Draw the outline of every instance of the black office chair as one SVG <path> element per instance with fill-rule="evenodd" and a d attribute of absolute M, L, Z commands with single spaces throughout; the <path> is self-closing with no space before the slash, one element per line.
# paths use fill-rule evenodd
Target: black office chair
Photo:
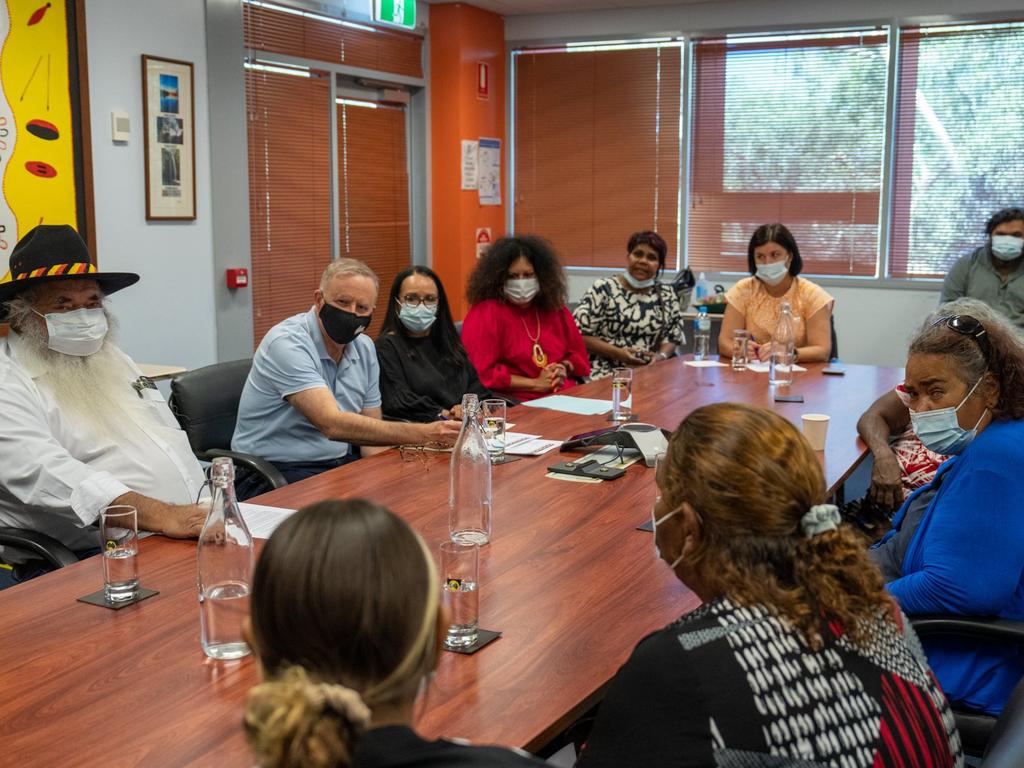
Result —
<path fill-rule="evenodd" d="M 912 626 L 919 637 L 953 636 L 965 639 L 1008 644 L 1024 644 L 1024 622 L 994 618 L 961 616 L 930 615 L 910 616 Z M 993 738 L 997 722 L 997 717 L 972 710 L 954 708 L 954 715 L 965 753 L 972 756 L 982 756 Z M 1024 719 L 1019 727 L 1024 733 Z M 1019 684 L 1015 694 L 1019 693 Z"/>
<path fill-rule="evenodd" d="M 993 730 L 981 768 L 1019 768 L 1024 759 L 1024 679 L 1015 688 L 1008 701 Z"/>
<path fill-rule="evenodd" d="M 830 317 L 830 330 L 831 348 L 829 358 L 829 360 L 837 360 L 839 357 L 837 335 L 835 325 L 835 318 L 833 313 Z"/>
<path fill-rule="evenodd" d="M 66 546 L 52 537 L 35 531 L 9 527 L 0 527 L 0 544 L 6 561 L 15 560 L 22 564 L 15 567 L 15 571 L 38 570 L 46 572 L 58 569 L 78 562 L 78 557 Z M 12 554 L 17 556 L 12 558 Z"/>
<path fill-rule="evenodd" d="M 263 491 L 282 487 L 288 483 L 279 470 L 266 460 L 253 455 L 229 450 L 236 423 L 241 394 L 252 363 L 251 358 L 207 366 L 187 372 L 171 380 L 170 407 L 188 438 L 195 456 L 200 460 L 209 461 L 216 457 L 224 456 L 232 458 L 236 466 L 236 487 L 246 480 L 246 486 L 252 489 L 248 496 L 256 495 L 256 490 Z"/>

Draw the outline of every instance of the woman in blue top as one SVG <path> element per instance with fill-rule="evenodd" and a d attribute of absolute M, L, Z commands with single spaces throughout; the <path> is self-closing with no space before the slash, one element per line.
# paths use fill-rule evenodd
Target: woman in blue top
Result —
<path fill-rule="evenodd" d="M 942 305 L 910 342 L 905 382 L 896 390 L 909 409 L 913 428 L 927 449 L 952 457 L 940 467 L 933 481 L 910 496 L 894 518 L 893 528 L 872 551 L 893 595 L 907 614 L 951 614 L 993 616 L 1024 621 L 1024 384 L 1024 340 L 1003 316 L 977 300 L 962 299 Z M 951 702 L 996 715 L 1001 712 L 1009 694 L 1024 674 L 1024 654 L 1019 646 L 986 644 L 950 639 L 938 639 L 924 643 L 930 664 Z"/>

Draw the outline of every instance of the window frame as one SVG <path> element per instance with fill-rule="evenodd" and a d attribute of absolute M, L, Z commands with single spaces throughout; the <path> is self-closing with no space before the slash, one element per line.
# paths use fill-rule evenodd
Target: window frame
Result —
<path fill-rule="evenodd" d="M 694 84 L 694 41 L 731 35 L 761 35 L 835 32 L 883 25 L 888 31 L 888 55 L 882 173 L 875 277 L 803 274 L 822 286 L 849 288 L 876 288 L 938 292 L 944 278 L 928 277 L 895 277 L 891 275 L 890 238 L 893 210 L 895 151 L 895 130 L 899 106 L 897 102 L 900 58 L 900 32 L 908 27 L 949 26 L 1024 21 L 1024 14 L 997 12 L 927 15 L 850 17 L 843 20 L 818 23 L 745 26 L 729 25 L 663 32 L 651 31 L 630 33 L 508 40 L 506 53 L 509 102 L 506 117 L 506 134 L 508 138 L 508 168 L 506 194 L 511 202 L 506 211 L 506 225 L 509 232 L 515 232 L 515 54 L 525 48 L 555 48 L 570 45 L 629 43 L 669 38 L 682 44 L 683 50 L 681 133 L 680 211 L 678 217 L 680 233 L 677 241 L 684 268 L 689 265 L 689 204 L 691 193 L 691 155 Z M 616 274 L 620 269 L 566 265 L 565 269 L 570 278 L 598 278 Z M 750 275 L 746 272 L 706 272 L 707 279 L 717 282 L 734 282 Z M 680 271 L 666 268 L 662 280 L 671 281 Z M 984 222 L 978 222 L 979 246 L 983 241 Z"/>

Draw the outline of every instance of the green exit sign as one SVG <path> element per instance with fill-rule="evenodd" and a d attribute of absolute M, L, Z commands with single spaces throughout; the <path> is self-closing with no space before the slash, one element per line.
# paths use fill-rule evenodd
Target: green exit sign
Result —
<path fill-rule="evenodd" d="M 411 29 L 415 28 L 416 20 L 416 0 L 374 0 L 375 20 L 386 23 L 397 25 Z"/>

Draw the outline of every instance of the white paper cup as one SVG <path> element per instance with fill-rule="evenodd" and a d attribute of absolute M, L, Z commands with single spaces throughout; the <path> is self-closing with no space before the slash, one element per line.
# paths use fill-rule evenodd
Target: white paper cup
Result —
<path fill-rule="evenodd" d="M 809 413 L 802 416 L 803 433 L 814 451 L 823 451 L 825 446 L 830 417 L 824 414 Z"/>

